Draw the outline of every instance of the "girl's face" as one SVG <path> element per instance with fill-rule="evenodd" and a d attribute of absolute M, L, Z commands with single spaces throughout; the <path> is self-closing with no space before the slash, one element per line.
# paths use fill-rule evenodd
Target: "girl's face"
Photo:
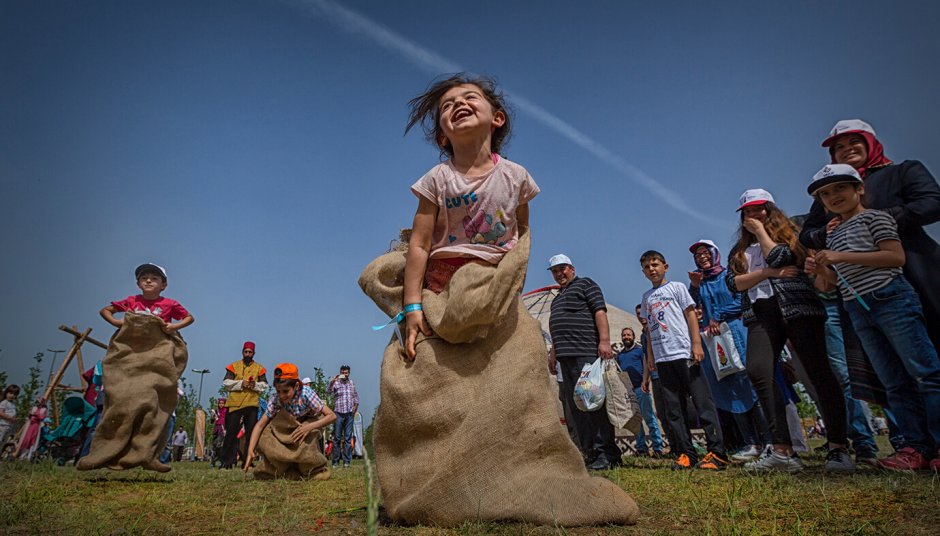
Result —
<path fill-rule="evenodd" d="M 297 387 L 291 387 L 285 383 L 280 383 L 275 387 L 278 397 L 279 401 L 283 404 L 288 403 L 295 395 L 297 391 Z"/>
<path fill-rule="evenodd" d="M 707 246 L 702 245 L 697 248 L 693 254 L 694 261 L 698 268 L 704 270 L 711 269 L 713 261 L 711 252 Z"/>
<path fill-rule="evenodd" d="M 747 219 L 748 218 L 757 220 L 761 222 L 761 223 L 765 223 L 768 214 L 765 205 L 761 204 L 762 205 L 753 205 L 742 208 L 742 214 L 743 218 Z"/>
<path fill-rule="evenodd" d="M 858 134 L 848 134 L 836 138 L 832 146 L 832 154 L 835 163 L 850 165 L 857 169 L 865 165 L 868 159 L 868 148 L 864 138 Z"/>
<path fill-rule="evenodd" d="M 457 138 L 468 136 L 477 136 L 481 134 L 490 134 L 494 130 L 505 123 L 505 114 L 501 111 L 494 111 L 493 106 L 486 98 L 482 89 L 472 84 L 464 84 L 454 87 L 447 91 L 441 98 L 438 107 L 439 123 L 445 139 L 437 140 L 443 146 L 448 140 L 452 143 Z"/>
<path fill-rule="evenodd" d="M 864 186 L 860 185 L 856 186 L 850 183 L 844 182 L 831 184 L 817 191 L 816 194 L 827 210 L 836 214 L 847 214 L 851 213 L 857 209 L 861 202 L 861 196 L 864 192 Z"/>
<path fill-rule="evenodd" d="M 11 391 L 6 393 L 5 398 L 5 399 L 9 401 L 13 401 L 17 398 L 18 394 Z"/>

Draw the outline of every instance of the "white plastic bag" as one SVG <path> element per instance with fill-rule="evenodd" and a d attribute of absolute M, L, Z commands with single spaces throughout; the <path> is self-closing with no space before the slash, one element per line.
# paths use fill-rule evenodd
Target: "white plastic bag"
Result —
<path fill-rule="evenodd" d="M 745 366 L 734 342 L 733 335 L 730 328 L 726 322 L 720 323 L 720 334 L 715 336 L 707 335 L 703 337 L 706 343 L 710 359 L 718 381 L 730 375 L 746 370 Z"/>
<path fill-rule="evenodd" d="M 621 371 L 615 359 L 603 360 L 604 374 L 604 382 L 606 390 L 606 407 L 608 419 L 615 428 L 626 429 L 636 434 L 642 424 L 642 416 L 631 381 L 627 373 Z"/>
<path fill-rule="evenodd" d="M 586 364 L 583 368 L 574 390 L 573 396 L 576 406 L 583 411 L 594 411 L 602 407 L 604 404 L 606 394 L 604 384 L 602 361 L 600 357 L 591 364 Z"/>

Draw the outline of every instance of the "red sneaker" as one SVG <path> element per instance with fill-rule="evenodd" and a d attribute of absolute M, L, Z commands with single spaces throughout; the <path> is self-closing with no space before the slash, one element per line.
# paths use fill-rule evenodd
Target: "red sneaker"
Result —
<path fill-rule="evenodd" d="M 905 447 L 898 451 L 893 455 L 879 460 L 878 465 L 884 469 L 911 471 L 916 470 L 925 469 L 929 466 L 928 461 L 924 455 L 911 447 Z"/>

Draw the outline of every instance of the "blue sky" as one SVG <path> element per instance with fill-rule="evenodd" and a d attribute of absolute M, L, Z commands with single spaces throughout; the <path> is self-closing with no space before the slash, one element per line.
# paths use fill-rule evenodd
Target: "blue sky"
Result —
<path fill-rule="evenodd" d="M 580 274 L 597 279 L 610 303 L 630 309 L 647 286 L 636 261 L 650 247 L 665 252 L 675 279 L 684 280 L 692 259 L 685 248 L 698 238 L 711 238 L 726 250 L 735 232 L 736 199 L 748 187 L 767 187 L 790 215 L 808 211 L 807 182 L 829 157 L 819 144 L 836 120 L 860 117 L 873 124 L 891 159 L 917 158 L 937 173 L 940 126 L 940 40 L 934 31 L 940 7 L 930 2 L 786 2 L 767 6 L 760 2 L 479 2 L 377 1 L 60 2 L 8 0 L 0 4 L 0 188 L 3 259 L 0 263 L 0 368 L 21 383 L 36 352 L 70 345 L 59 324 L 94 328 L 92 336 L 105 341 L 113 331 L 96 313 L 109 302 L 136 293 L 133 268 L 153 260 L 169 270 L 168 296 L 179 300 L 197 317 L 183 333 L 190 345 L 190 368 L 208 368 L 204 399 L 218 388 L 226 363 L 238 358 L 243 340 L 256 340 L 261 364 L 295 361 L 303 372 L 351 364 L 367 418 L 378 403 L 379 359 L 390 332 L 373 333 L 368 327 L 384 319 L 355 283 L 361 270 L 410 224 L 417 202 L 408 187 L 439 160 L 418 132 L 403 136 L 408 101 L 441 72 L 462 69 L 496 76 L 515 109 L 514 136 L 503 155 L 527 167 L 543 191 L 530 205 L 534 245 L 527 290 L 551 283 L 546 258 L 561 251 L 572 257 Z M 104 354 L 86 346 L 86 362 Z"/>

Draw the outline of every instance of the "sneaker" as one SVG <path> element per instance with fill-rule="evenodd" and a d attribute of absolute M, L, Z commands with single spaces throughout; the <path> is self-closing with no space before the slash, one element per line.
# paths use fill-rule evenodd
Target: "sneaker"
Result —
<path fill-rule="evenodd" d="M 349 468 L 350 467 L 350 463 L 346 462 L 344 462 L 343 466 L 344 470 L 345 468 Z"/>
<path fill-rule="evenodd" d="M 693 467 L 693 462 L 687 454 L 680 454 L 673 465 L 671 470 L 680 470 L 689 469 Z"/>
<path fill-rule="evenodd" d="M 840 473 L 854 473 L 856 469 L 855 464 L 847 450 L 840 448 L 829 450 L 824 466 L 824 470 L 827 472 Z"/>
<path fill-rule="evenodd" d="M 337 462 L 333 462 L 332 464 L 332 468 L 338 468 L 338 464 Z"/>
<path fill-rule="evenodd" d="M 856 450 L 855 461 L 857 465 L 865 465 L 874 467 L 878 467 L 878 459 L 876 454 L 874 451 L 866 450 Z"/>
<path fill-rule="evenodd" d="M 610 465 L 604 458 L 600 457 L 595 460 L 589 465 L 587 467 L 589 470 L 596 471 L 606 470 L 609 469 Z"/>
<path fill-rule="evenodd" d="M 757 460 L 745 464 L 744 469 L 749 471 L 760 472 L 767 472 L 778 471 L 790 473 L 797 473 L 802 471 L 805 467 L 803 463 L 797 455 L 789 456 L 778 453 L 769 447 Z"/>
<path fill-rule="evenodd" d="M 731 455 L 731 460 L 739 462 L 744 462 L 752 460 L 760 456 L 762 451 L 758 446 L 750 445 L 743 448 Z"/>
<path fill-rule="evenodd" d="M 893 470 L 899 470 L 908 471 L 924 469 L 929 467 L 928 461 L 924 455 L 911 447 L 904 447 L 891 456 L 879 460 L 878 465 L 883 468 Z"/>
<path fill-rule="evenodd" d="M 712 471 L 724 470 L 730 463 L 729 461 L 725 460 L 723 456 L 720 456 L 712 452 L 708 452 L 705 457 L 696 466 L 697 468 L 705 470 L 714 470 Z"/>

